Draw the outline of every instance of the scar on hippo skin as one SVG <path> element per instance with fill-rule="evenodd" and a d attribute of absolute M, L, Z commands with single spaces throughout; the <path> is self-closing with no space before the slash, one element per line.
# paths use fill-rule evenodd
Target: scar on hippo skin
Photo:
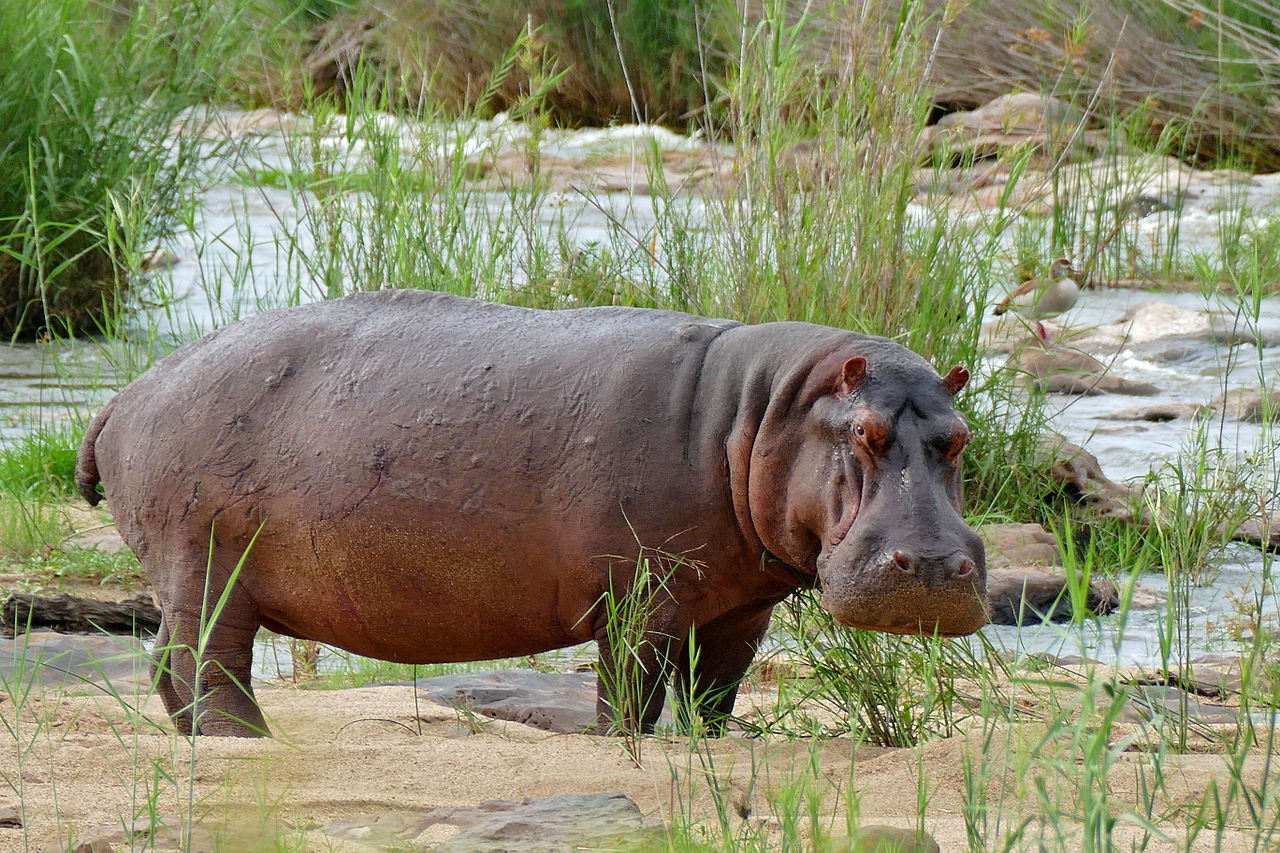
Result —
<path fill-rule="evenodd" d="M 647 548 L 697 556 L 699 571 L 674 572 L 660 603 L 640 616 L 644 647 L 665 651 L 642 675 L 640 711 L 622 724 L 650 731 L 672 682 L 684 716 L 722 730 L 776 604 L 801 586 L 821 586 L 824 606 L 844 624 L 898 633 L 965 635 L 985 624 L 985 551 L 960 514 L 960 461 L 968 432 L 952 400 L 970 374 L 958 366 L 942 377 L 926 360 L 890 340 L 807 323 L 742 324 L 667 311 L 610 307 L 556 311 L 523 309 L 424 291 L 378 291 L 259 315 L 228 326 L 167 356 L 108 402 L 90 424 L 77 459 L 77 487 L 93 503 L 100 481 L 122 536 L 141 560 L 162 604 L 162 637 L 156 645 L 180 650 L 154 666 L 157 690 L 177 724 L 189 727 L 194 661 L 180 649 L 200 643 L 197 615 L 206 601 L 226 600 L 204 664 L 225 675 L 200 702 L 203 734 L 254 736 L 266 730 L 249 678 L 253 636 L 260 626 L 370 657 L 412 663 L 469 661 L 528 655 L 599 639 L 591 614 L 613 583 L 634 582 Z M 607 689 L 628 664 L 601 644 L 598 731 L 615 728 Z"/>

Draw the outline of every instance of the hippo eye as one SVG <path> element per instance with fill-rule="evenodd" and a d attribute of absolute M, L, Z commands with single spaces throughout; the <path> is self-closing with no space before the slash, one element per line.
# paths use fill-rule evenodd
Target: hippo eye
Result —
<path fill-rule="evenodd" d="M 944 459 L 954 462 L 959 459 L 970 440 L 970 431 L 964 423 L 957 423 L 953 428 L 950 434 L 944 438 L 941 449 Z"/>
<path fill-rule="evenodd" d="M 888 444 L 889 428 L 884 418 L 878 413 L 868 409 L 864 409 L 854 415 L 850 420 L 851 431 L 856 442 L 872 453 L 882 453 Z"/>

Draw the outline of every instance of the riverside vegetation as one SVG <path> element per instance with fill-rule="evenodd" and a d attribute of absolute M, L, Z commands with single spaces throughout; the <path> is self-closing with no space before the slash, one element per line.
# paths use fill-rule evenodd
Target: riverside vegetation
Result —
<path fill-rule="evenodd" d="M 5 64 L 0 115 L 12 119 L 0 138 L 0 285 L 6 334 L 42 335 L 55 355 L 68 337 L 91 336 L 123 382 L 180 342 L 184 303 L 143 259 L 173 229 L 198 230 L 200 190 L 228 176 L 299 211 L 275 243 L 199 269 L 203 288 L 220 321 L 254 308 L 253 251 L 275 253 L 295 284 L 285 303 L 383 287 L 422 287 L 541 307 L 617 304 L 663 307 L 753 321 L 800 319 L 894 337 L 939 365 L 981 363 L 980 322 L 994 279 L 1012 265 L 1040 266 L 1066 253 L 1106 277 L 1192 278 L 1208 293 L 1228 288 L 1243 320 L 1257 324 L 1276 285 L 1277 229 L 1242 234 L 1240 211 L 1224 209 L 1219 250 L 1194 257 L 1182 251 L 1175 234 L 1150 254 L 1125 243 L 1123 211 L 1092 203 L 1095 189 L 1034 146 L 1002 152 L 1013 200 L 1019 174 L 1045 165 L 1055 177 L 1052 210 L 1040 216 L 1011 202 L 979 222 L 940 202 L 923 221 L 909 207 L 923 160 L 919 139 L 939 100 L 928 86 L 963 8 L 906 2 L 868 6 L 883 25 L 849 30 L 859 12 L 772 1 L 745 8 L 655 3 L 652 19 L 635 4 L 568 4 L 559 16 L 530 5 L 524 27 L 485 26 L 446 62 L 419 44 L 378 45 L 386 26 L 352 27 L 344 49 L 339 24 L 376 14 L 375 5 L 308 2 L 283 15 L 231 0 L 218 8 L 175 1 L 109 9 L 80 0 L 0 5 L 0 48 L 24 61 Z M 1280 699 L 1274 614 L 1244 600 L 1235 632 L 1247 638 L 1229 722 L 1203 723 L 1185 692 L 1174 706 L 1156 708 L 1127 674 L 1102 665 L 1006 659 L 982 642 L 890 637 L 840 628 L 805 594 L 778 608 L 772 655 L 751 676 L 764 700 L 744 703 L 735 735 L 723 742 L 692 729 L 622 742 L 630 759 L 667 781 L 648 801 L 667 823 L 656 845 L 670 849 L 839 849 L 884 811 L 862 781 L 861 744 L 893 746 L 900 761 L 895 822 L 972 849 L 1270 849 L 1280 842 L 1274 733 Z M 960 399 L 975 437 L 966 457 L 966 514 L 971 521 L 1034 520 L 1061 531 L 1072 596 L 1081 597 L 1091 575 L 1111 574 L 1120 590 L 1120 636 L 1144 572 L 1164 572 L 1170 592 L 1160 604 L 1161 671 L 1190 678 L 1190 593 L 1224 557 L 1231 527 L 1273 506 L 1280 477 L 1269 442 L 1236 461 L 1215 456 L 1205 420 L 1180 457 L 1135 491 L 1134 523 L 1096 518 L 1057 488 L 1038 449 L 1046 418 L 1042 399 L 1018 387 L 1012 369 L 981 370 Z M 24 850 L 79 841 L 60 782 L 71 727 L 88 714 L 109 737 L 119 825 L 177 820 L 177 847 L 199 849 L 204 828 L 246 808 L 257 813 L 261 849 L 326 849 L 305 831 L 309 817 L 270 776 L 218 775 L 223 745 L 175 736 L 145 710 L 154 697 L 111 691 L 94 705 L 42 694 L 34 667 L 3 675 L 0 709 L 6 742 L 0 800 L 18 810 Z M 1113 98 L 1085 50 L 1097 36 L 1086 13 L 1050 33 L 1064 62 L 1026 85 L 1085 107 L 1109 136 L 1163 153 L 1238 166 L 1267 162 L 1265 133 L 1225 118 L 1274 76 L 1275 21 L 1244 2 L 1208 10 L 1169 2 L 1138 23 L 1197 42 L 1214 26 L 1216 59 L 1231 63 L 1236 87 L 1168 117 Z M 605 239 L 582 245 L 569 218 L 547 213 L 556 197 L 536 143 L 560 122 L 604 115 L 680 122 L 733 150 L 734 173 L 694 195 L 664 185 L 660 151 L 643 152 L 655 215 L 646 231 L 615 215 Z M 64 548 L 71 466 L 86 410 L 77 425 L 34 425 L 0 452 L 0 543 L 12 577 L 34 587 L 136 582 L 134 563 Z M 309 117 L 288 139 L 287 169 L 262 169 L 249 140 L 222 135 L 204 102 L 262 97 L 274 89 Z M 525 129 L 527 180 L 481 197 L 470 185 L 486 161 L 475 153 L 479 127 L 499 109 Z M 87 283 L 78 320 L 65 310 L 74 279 Z M 856 32 L 858 50 L 845 50 L 816 34 Z M 611 199 L 586 189 L 582 202 L 612 212 Z M 133 849 L 160 846 L 161 834 L 136 834 Z M 1259 589 L 1272 585 L 1271 555 L 1263 555 Z M 627 605 L 614 602 L 626 637 Z M 411 122 L 385 121 L 392 106 Z"/>

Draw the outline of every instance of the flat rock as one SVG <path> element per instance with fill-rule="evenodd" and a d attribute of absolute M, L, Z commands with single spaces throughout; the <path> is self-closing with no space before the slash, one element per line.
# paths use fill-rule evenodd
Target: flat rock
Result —
<path fill-rule="evenodd" d="M 1243 688 L 1243 663 L 1239 657 L 1228 655 L 1209 654 L 1198 657 L 1191 661 L 1185 670 L 1178 670 L 1170 674 L 1170 681 L 1200 696 L 1219 699 L 1240 693 Z"/>
<path fill-rule="evenodd" d="M 1010 362 L 1021 374 L 1022 383 L 1047 393 L 1082 395 L 1095 395 L 1104 393 L 1147 396 L 1159 393 L 1159 389 L 1151 384 L 1126 378 L 1115 373 L 1109 366 L 1085 352 L 1058 345 L 1050 345 L 1049 348 L 1027 346 L 1010 358 Z"/>
<path fill-rule="evenodd" d="M 1271 551 L 1280 551 L 1280 511 L 1270 511 L 1245 520 L 1239 524 L 1231 525 L 1228 532 L 1233 540 L 1240 541 Z"/>
<path fill-rule="evenodd" d="M 1124 705 L 1122 718 L 1132 722 L 1146 722 L 1158 716 L 1187 722 L 1193 724 L 1236 724 L 1239 719 L 1238 709 L 1203 702 L 1182 688 L 1169 685 L 1131 684 L 1122 694 Z"/>
<path fill-rule="evenodd" d="M 1009 625 L 1038 624 L 1044 621 L 1065 622 L 1076 616 L 1109 614 L 1119 605 L 1119 595 L 1113 582 L 1103 579 L 1095 580 L 1089 586 L 1085 606 L 1088 614 L 1073 614 L 1067 575 L 1030 568 L 988 569 L 987 585 L 990 619 L 994 624 Z"/>
<path fill-rule="evenodd" d="M 1198 416 L 1207 410 L 1207 406 L 1197 404 L 1168 401 L 1145 406 L 1127 408 L 1096 416 L 1101 420 L 1145 422 L 1150 423 L 1165 423 L 1177 420 L 1190 419 Z"/>
<path fill-rule="evenodd" d="M 950 113 L 942 118 L 927 138 L 936 153 L 943 156 L 959 150 L 976 157 L 993 157 L 1010 150 L 1029 148 L 1035 153 L 1069 153 L 1069 159 L 1084 160 L 1093 157 L 1108 145 L 1106 134 L 1080 129 L 1084 118 L 1076 108 L 1058 99 L 1025 92 L 1002 95 L 975 110 Z"/>
<path fill-rule="evenodd" d="M 470 710 L 482 715 L 562 733 L 580 733 L 594 730 L 596 718 L 596 676 L 593 672 L 547 673 L 524 669 L 511 669 L 441 676 L 418 682 L 422 694 L 433 701 L 454 707 Z"/>
<path fill-rule="evenodd" d="M 1274 423 L 1280 420 L 1280 389 L 1268 391 L 1261 388 L 1234 388 L 1214 399 L 1211 404 L 1215 410 L 1223 411 L 1229 416 L 1239 420 L 1254 423 Z"/>
<path fill-rule="evenodd" d="M 1062 565 L 1059 545 L 1055 536 L 1037 523 L 1000 523 L 983 525 L 978 530 L 986 548 L 987 568 L 1009 568 L 1015 566 L 1053 566 Z"/>
<path fill-rule="evenodd" d="M 664 829 L 662 822 L 646 819 L 632 800 L 620 793 L 601 793 L 592 795 L 562 794 L 540 799 L 527 799 L 521 802 L 491 801 L 469 808 L 438 809 L 430 813 L 436 821 L 460 827 L 460 832 L 451 839 L 433 846 L 434 850 L 452 853 L 498 853 L 502 851 L 552 851 L 568 853 L 583 847 L 633 847 L 655 839 Z"/>
<path fill-rule="evenodd" d="M 149 683 L 150 658 L 144 651 L 141 641 L 131 637 L 102 635 L 67 635 L 46 631 L 33 631 L 13 639 L 0 639 L 0 674 L 6 679 L 33 679 L 41 689 L 71 688 L 109 684 L 121 691 Z"/>

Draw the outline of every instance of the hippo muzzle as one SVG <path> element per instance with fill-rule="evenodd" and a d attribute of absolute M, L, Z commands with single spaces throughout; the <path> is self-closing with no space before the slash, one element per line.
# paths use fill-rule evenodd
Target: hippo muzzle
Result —
<path fill-rule="evenodd" d="M 818 574 L 824 608 L 844 625 L 892 633 L 952 637 L 971 634 L 989 622 L 985 605 L 986 573 L 984 549 L 979 536 L 967 527 L 952 538 L 963 540 L 944 547 L 935 542 L 922 546 L 930 537 L 897 537 L 899 544 L 890 544 L 874 536 L 849 538 L 819 559 Z M 861 551 L 865 556 L 852 556 Z M 860 541 L 875 538 L 875 542 Z"/>

